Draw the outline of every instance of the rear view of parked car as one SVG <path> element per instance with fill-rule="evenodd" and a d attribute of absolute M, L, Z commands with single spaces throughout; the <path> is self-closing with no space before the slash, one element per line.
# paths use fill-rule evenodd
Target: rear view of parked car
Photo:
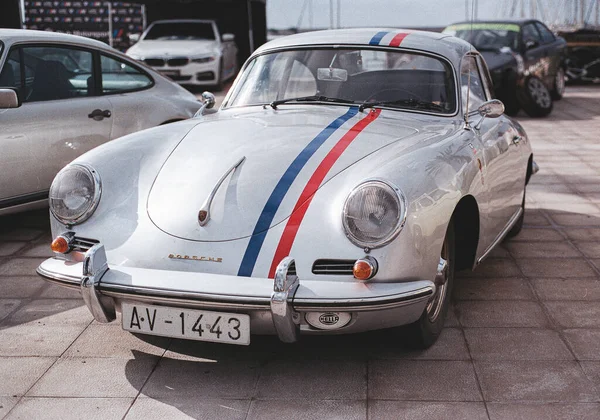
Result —
<path fill-rule="evenodd" d="M 83 153 L 107 141 L 144 129 L 170 122 L 190 118 L 201 105 L 194 96 L 176 84 L 100 42 L 75 36 L 26 30 L 0 30 L 0 215 L 46 205 L 51 182 L 60 169 Z"/>
<path fill-rule="evenodd" d="M 524 20 L 520 21 L 510 21 L 464 22 L 451 25 L 443 31 L 470 42 L 485 58 L 493 80 L 496 96 L 503 101 L 507 115 L 516 115 L 521 108 L 531 117 L 544 117 L 552 112 L 553 100 L 561 99 L 565 90 L 565 65 L 566 43 L 564 39 L 556 36 L 542 23 L 536 20 Z"/>
<path fill-rule="evenodd" d="M 189 85 L 213 85 L 222 88 L 222 83 L 234 77 L 238 72 L 237 48 L 232 34 L 220 34 L 215 21 L 209 20 L 167 20 L 153 22 L 142 35 L 138 43 L 133 46 L 127 51 L 128 55 L 151 66 L 164 75 L 179 83 Z"/>

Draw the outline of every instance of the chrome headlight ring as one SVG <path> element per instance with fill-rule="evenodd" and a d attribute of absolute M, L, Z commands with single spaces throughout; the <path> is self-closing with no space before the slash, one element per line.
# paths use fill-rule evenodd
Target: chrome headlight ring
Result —
<path fill-rule="evenodd" d="M 345 233 L 349 240 L 354 244 L 362 248 L 372 249 L 381 247 L 394 240 L 406 223 L 407 211 L 406 198 L 400 189 L 388 181 L 376 178 L 363 181 L 351 191 L 345 201 L 342 216 L 342 221 Z M 367 218 L 373 227 L 381 226 L 385 221 L 388 225 L 379 235 L 370 235 L 361 230 L 357 220 L 364 226 L 368 212 Z M 387 195 L 387 203 L 382 203 L 383 195 Z M 380 192 L 376 198 L 373 192 L 377 188 Z M 370 189 L 371 193 L 366 192 Z"/>
<path fill-rule="evenodd" d="M 94 168 L 86 164 L 79 163 L 68 165 L 59 172 L 52 183 L 49 194 L 49 203 L 51 212 L 57 220 L 66 225 L 70 226 L 82 223 L 88 219 L 95 211 L 99 203 L 102 192 L 102 188 L 100 176 Z M 74 184 L 65 189 L 64 184 L 70 182 Z M 77 183 L 83 181 L 84 185 L 77 185 Z M 74 204 L 78 207 L 75 209 L 71 208 Z M 67 204 L 68 200 L 72 201 L 71 205 Z M 83 176 L 83 179 L 74 179 Z"/>

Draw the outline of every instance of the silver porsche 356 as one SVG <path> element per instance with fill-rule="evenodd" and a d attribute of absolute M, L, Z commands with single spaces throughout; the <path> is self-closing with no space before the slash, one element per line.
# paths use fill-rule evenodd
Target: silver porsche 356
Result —
<path fill-rule="evenodd" d="M 388 29 L 357 29 L 306 33 L 275 40 L 259 48 L 246 63 L 217 113 L 211 110 L 215 97 L 204 93 L 204 106 L 197 118 L 136 133 L 98 147 L 75 160 L 57 175 L 49 192 L 54 256 L 39 265 L 38 274 L 52 282 L 79 289 L 95 320 L 111 323 L 120 312 L 123 329 L 139 333 L 247 345 L 252 334 L 276 334 L 282 341 L 293 342 L 302 334 L 343 334 L 408 325 L 399 336 L 425 348 L 435 341 L 444 323 L 456 270 L 475 268 L 505 236 L 518 234 L 523 222 L 526 183 L 537 170 L 527 136 L 519 124 L 504 115 L 502 102 L 493 99 L 492 86 L 484 61 L 470 44 L 449 35 Z"/>

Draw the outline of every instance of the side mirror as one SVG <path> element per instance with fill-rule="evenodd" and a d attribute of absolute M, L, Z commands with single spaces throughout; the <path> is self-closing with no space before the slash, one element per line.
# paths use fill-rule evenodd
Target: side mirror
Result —
<path fill-rule="evenodd" d="M 230 33 L 224 33 L 226 34 L 222 34 L 221 38 L 223 42 L 235 41 L 235 35 Z"/>
<path fill-rule="evenodd" d="M 6 109 L 17 108 L 21 105 L 16 90 L 9 88 L 0 88 L 0 109 Z"/>
<path fill-rule="evenodd" d="M 139 33 L 133 33 L 128 35 L 129 41 L 132 43 L 136 43 L 140 40 L 141 34 Z"/>
<path fill-rule="evenodd" d="M 503 114 L 505 110 L 504 105 L 501 101 L 497 99 L 493 99 L 484 103 L 478 108 L 478 112 L 482 117 L 497 118 Z"/>
<path fill-rule="evenodd" d="M 203 115 L 205 110 L 213 108 L 216 102 L 214 94 L 206 91 L 201 94 L 201 98 L 200 101 L 202 105 L 194 115 L 193 117 L 197 117 Z"/>
<path fill-rule="evenodd" d="M 486 118 L 497 118 L 501 116 L 504 112 L 504 104 L 500 100 L 495 99 L 482 103 L 477 110 L 472 112 L 472 114 L 479 114 L 482 118 L 477 122 L 473 128 L 479 129 Z"/>
<path fill-rule="evenodd" d="M 539 46 L 539 44 L 537 41 L 533 40 L 527 40 L 525 44 L 527 50 L 532 49 L 533 49 Z"/>

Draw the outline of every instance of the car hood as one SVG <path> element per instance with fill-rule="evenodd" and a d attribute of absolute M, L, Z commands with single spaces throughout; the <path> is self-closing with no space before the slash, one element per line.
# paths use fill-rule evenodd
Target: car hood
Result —
<path fill-rule="evenodd" d="M 141 41 L 136 44 L 127 51 L 128 54 L 138 56 L 142 58 L 157 56 L 193 56 L 205 54 L 215 53 L 218 47 L 218 42 L 213 40 L 151 40 L 147 41 Z"/>
<path fill-rule="evenodd" d="M 284 105 L 275 110 L 256 107 L 223 111 L 209 116 L 189 132 L 163 164 L 149 193 L 147 208 L 149 217 L 158 228 L 176 237 L 196 241 L 228 241 L 257 234 L 278 224 L 290 216 L 310 179 L 314 183 L 314 173 L 324 173 L 324 178 L 314 186 L 321 186 L 342 171 L 377 150 L 404 138 L 407 147 L 416 141 L 412 135 L 419 131 L 398 121 L 398 112 L 384 111 L 359 132 L 327 170 L 323 170 L 324 161 L 332 163 L 331 150 L 339 150 L 339 144 L 356 132 L 355 124 L 370 116 L 368 112 L 360 113 L 357 109 L 336 106 Z M 216 191 L 210 207 L 208 224 L 200 226 L 198 216 L 212 191 Z M 217 187 L 220 179 L 243 158 L 243 162 Z"/>
<path fill-rule="evenodd" d="M 508 52 L 492 51 L 480 51 L 486 62 L 488 68 L 490 72 L 497 70 L 501 70 L 511 66 L 516 66 L 516 62 L 514 56 Z"/>

